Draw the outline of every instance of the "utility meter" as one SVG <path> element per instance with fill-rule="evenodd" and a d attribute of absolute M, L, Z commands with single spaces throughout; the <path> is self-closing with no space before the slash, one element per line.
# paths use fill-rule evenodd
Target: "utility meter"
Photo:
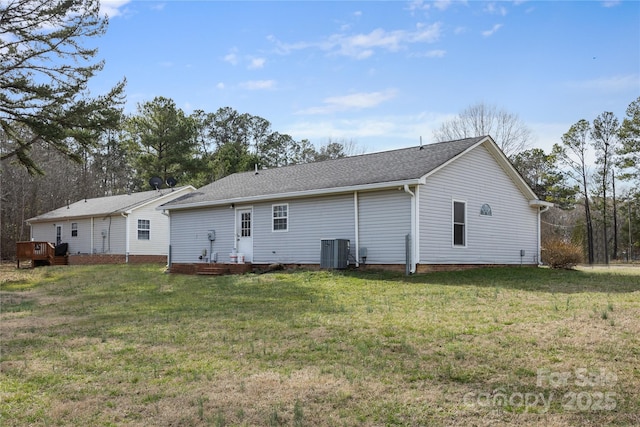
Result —
<path fill-rule="evenodd" d="M 209 230 L 208 233 L 208 240 L 211 241 L 215 241 L 215 230 Z"/>

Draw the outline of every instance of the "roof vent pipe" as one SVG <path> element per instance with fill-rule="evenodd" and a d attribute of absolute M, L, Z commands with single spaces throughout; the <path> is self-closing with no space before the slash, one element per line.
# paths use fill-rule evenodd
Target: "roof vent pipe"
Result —
<path fill-rule="evenodd" d="M 423 150 L 422 137 L 421 135 L 420 137 L 420 143 L 419 150 Z"/>

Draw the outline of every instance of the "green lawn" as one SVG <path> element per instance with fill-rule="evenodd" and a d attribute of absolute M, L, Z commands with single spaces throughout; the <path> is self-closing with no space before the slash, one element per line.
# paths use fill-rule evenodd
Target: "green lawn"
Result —
<path fill-rule="evenodd" d="M 639 425 L 640 417 L 640 268 L 583 269 L 578 271 L 520 268 L 491 269 L 406 276 L 388 273 L 300 272 L 218 277 L 170 275 L 157 266 L 102 266 L 52 267 L 18 271 L 6 265 L 0 271 L 1 324 L 0 426 L 50 425 L 158 425 L 162 426 L 221 425 L 346 425 Z"/>

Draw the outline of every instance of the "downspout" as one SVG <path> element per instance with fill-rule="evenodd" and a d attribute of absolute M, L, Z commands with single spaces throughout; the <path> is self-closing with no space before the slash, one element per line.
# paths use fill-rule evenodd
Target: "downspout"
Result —
<path fill-rule="evenodd" d="M 126 218 L 125 219 L 125 261 L 128 265 L 129 261 L 130 241 L 130 239 L 128 215 L 124 213 L 121 213 L 122 217 Z"/>
<path fill-rule="evenodd" d="M 94 217 L 91 217 L 90 222 L 90 254 L 93 254 L 94 252 Z"/>
<path fill-rule="evenodd" d="M 355 263 L 356 267 L 359 267 L 359 217 L 358 196 L 358 192 L 354 190 L 354 211 L 355 219 L 354 217 L 355 231 Z"/>
<path fill-rule="evenodd" d="M 171 269 L 171 258 L 172 254 L 171 249 L 171 222 L 170 211 L 164 210 L 164 209 L 160 212 L 164 215 L 167 216 L 169 224 L 168 228 L 169 232 L 169 237 L 167 259 L 167 267 Z M 211 248 L 210 250 L 210 261 L 211 259 Z"/>
<path fill-rule="evenodd" d="M 410 273 L 415 273 L 416 269 L 416 255 L 415 251 L 416 239 L 416 219 L 415 221 L 416 213 L 415 200 L 416 196 L 409 188 L 408 184 L 404 184 L 404 192 L 410 195 L 411 199 L 410 201 L 411 209 L 410 222 L 411 220 L 411 258 Z"/>
<path fill-rule="evenodd" d="M 538 219 L 537 223 L 538 227 L 537 232 L 537 259 L 538 265 L 542 265 L 541 254 L 541 214 L 547 211 L 550 207 L 548 206 L 542 206 L 544 207 L 538 209 Z"/>

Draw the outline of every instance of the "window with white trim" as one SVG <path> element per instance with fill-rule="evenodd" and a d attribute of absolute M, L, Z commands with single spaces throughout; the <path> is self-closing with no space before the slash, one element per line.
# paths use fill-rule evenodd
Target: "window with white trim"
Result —
<path fill-rule="evenodd" d="M 150 220 L 138 219 L 138 240 L 149 240 L 150 238 Z"/>
<path fill-rule="evenodd" d="M 78 223 L 71 223 L 71 237 L 77 237 L 78 235 Z"/>
<path fill-rule="evenodd" d="M 452 214 L 453 212 L 453 246 L 463 247 L 466 246 L 466 203 L 459 201 L 453 201 Z"/>
<path fill-rule="evenodd" d="M 272 231 L 288 231 L 288 204 L 280 204 L 278 205 L 272 205 L 273 219 L 273 226 Z"/>

